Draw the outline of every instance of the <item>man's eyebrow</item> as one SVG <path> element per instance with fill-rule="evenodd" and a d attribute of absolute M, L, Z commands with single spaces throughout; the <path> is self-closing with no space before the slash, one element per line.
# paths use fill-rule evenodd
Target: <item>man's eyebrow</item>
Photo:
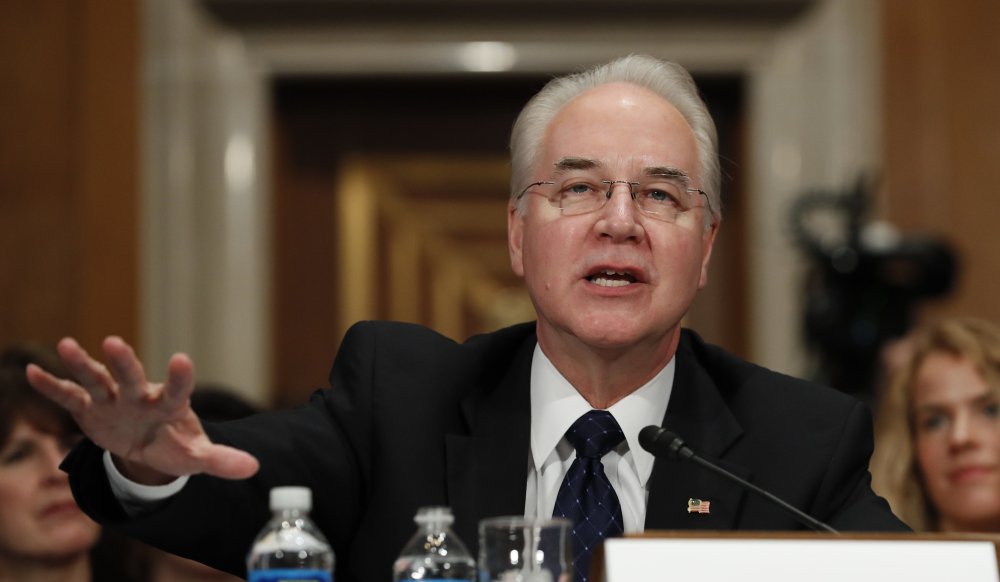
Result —
<path fill-rule="evenodd" d="M 572 170 L 587 170 L 601 167 L 602 165 L 599 161 L 587 158 L 571 157 L 565 157 L 558 160 L 554 165 L 556 172 L 562 172 Z"/>
<path fill-rule="evenodd" d="M 654 166 L 652 167 L 648 167 L 643 170 L 643 175 L 648 176 L 661 176 L 675 179 L 686 182 L 690 182 L 690 178 L 687 172 L 679 168 L 668 166 Z"/>
<path fill-rule="evenodd" d="M 588 170 L 605 167 L 604 164 L 597 160 L 588 158 L 574 157 L 565 157 L 558 160 L 554 165 L 556 173 L 574 170 Z M 687 172 L 679 168 L 671 166 L 651 166 L 643 169 L 642 175 L 647 176 L 658 176 L 672 178 L 680 181 L 689 182 L 690 178 Z"/>

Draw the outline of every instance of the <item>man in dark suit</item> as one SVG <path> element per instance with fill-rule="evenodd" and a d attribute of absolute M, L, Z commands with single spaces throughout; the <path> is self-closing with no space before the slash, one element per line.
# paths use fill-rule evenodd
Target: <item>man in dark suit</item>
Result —
<path fill-rule="evenodd" d="M 109 370 L 67 338 L 59 346 L 78 383 L 58 380 L 35 368 L 28 371 L 34 386 L 70 410 L 90 438 L 66 462 L 80 505 L 94 516 L 167 549 L 238 573 L 253 535 L 266 518 L 266 491 L 277 484 L 305 484 L 315 491 L 315 517 L 336 548 L 338 580 L 385 580 L 393 559 L 413 529 L 410 519 L 420 505 L 451 505 L 459 536 L 475 548 L 477 520 L 495 515 L 568 516 L 578 537 L 592 540 L 645 529 L 796 529 L 797 523 L 763 501 L 695 467 L 655 459 L 638 445 L 637 432 L 648 423 L 669 426 L 706 456 L 841 530 L 905 530 L 870 488 L 867 464 L 872 445 L 870 419 L 865 407 L 844 395 L 743 362 L 681 329 L 681 319 L 707 278 L 708 263 L 720 220 L 719 175 L 714 126 L 688 74 L 680 66 L 635 55 L 550 83 L 522 111 L 512 134 L 512 187 L 507 226 L 512 267 L 527 283 L 539 320 L 455 343 L 415 325 L 367 322 L 355 326 L 345 337 L 331 373 L 331 386 L 300 408 L 204 428 L 185 401 L 193 386 L 192 363 L 182 354 L 171 359 L 166 384 L 149 383 L 130 347 L 116 337 L 104 341 Z M 600 494 L 600 508 L 586 500 Z"/>

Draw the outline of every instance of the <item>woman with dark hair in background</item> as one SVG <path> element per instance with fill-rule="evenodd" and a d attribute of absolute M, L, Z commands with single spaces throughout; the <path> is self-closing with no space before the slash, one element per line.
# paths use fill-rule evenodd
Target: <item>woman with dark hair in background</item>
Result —
<path fill-rule="evenodd" d="M 68 413 L 35 391 L 26 381 L 25 370 L 28 363 L 33 363 L 62 377 L 67 377 L 62 364 L 51 350 L 38 346 L 23 345 L 11 348 L 0 354 L 0 582 L 58 581 L 63 582 L 117 582 L 135 579 L 126 573 L 129 566 L 124 541 L 108 537 L 98 546 L 101 528 L 79 510 L 70 491 L 67 475 L 58 468 L 68 450 L 80 437 L 78 428 Z"/>
<path fill-rule="evenodd" d="M 940 321 L 919 330 L 906 341 L 902 356 L 893 367 L 876 422 L 876 447 L 871 466 L 875 489 L 889 501 L 894 512 L 916 531 L 973 532 L 1000 532 L 1000 353 L 1000 328 L 988 322 L 970 318 L 955 318 Z"/>

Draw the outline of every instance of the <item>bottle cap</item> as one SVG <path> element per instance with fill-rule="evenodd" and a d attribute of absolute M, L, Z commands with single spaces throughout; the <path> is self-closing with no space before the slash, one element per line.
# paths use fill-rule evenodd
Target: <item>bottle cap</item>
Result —
<path fill-rule="evenodd" d="M 270 492 L 270 509 L 273 511 L 293 509 L 297 509 L 307 511 L 311 511 L 311 491 L 308 487 L 288 486 L 272 488 Z"/>
<path fill-rule="evenodd" d="M 415 523 L 419 525 L 438 524 L 447 526 L 453 523 L 454 518 L 449 507 L 441 506 L 431 506 L 420 508 L 414 518 Z"/>

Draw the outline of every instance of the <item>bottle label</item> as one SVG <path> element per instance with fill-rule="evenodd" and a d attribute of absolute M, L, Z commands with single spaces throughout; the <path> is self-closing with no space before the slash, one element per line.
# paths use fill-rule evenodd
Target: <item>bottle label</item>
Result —
<path fill-rule="evenodd" d="M 268 570 L 254 571 L 249 573 L 248 582 L 334 582 L 331 573 L 322 570 L 300 569 L 272 569 Z"/>

